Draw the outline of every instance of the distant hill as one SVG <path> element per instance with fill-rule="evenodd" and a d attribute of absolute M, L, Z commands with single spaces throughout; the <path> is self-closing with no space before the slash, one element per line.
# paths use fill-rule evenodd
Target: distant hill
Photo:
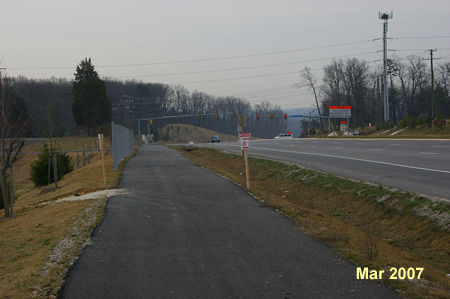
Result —
<path fill-rule="evenodd" d="M 302 125 L 301 122 L 303 118 L 298 117 L 300 118 L 288 118 L 287 123 L 287 131 L 290 131 L 293 135 L 294 137 L 298 137 L 302 135 L 303 131 Z M 311 108 L 296 108 L 292 109 L 288 109 L 283 111 L 289 115 L 287 116 L 294 115 L 309 115 L 311 112 L 311 115 L 317 115 L 317 109 Z"/>
<path fill-rule="evenodd" d="M 295 109 L 290 109 L 284 110 L 284 113 L 286 113 L 289 115 L 298 115 L 296 114 L 305 115 L 309 115 L 310 112 L 312 116 L 313 115 L 317 115 L 317 109 L 313 108 L 293 108 Z"/>

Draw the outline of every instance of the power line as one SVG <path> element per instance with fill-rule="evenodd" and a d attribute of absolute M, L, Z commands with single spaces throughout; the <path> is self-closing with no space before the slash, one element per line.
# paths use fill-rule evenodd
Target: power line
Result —
<path fill-rule="evenodd" d="M 292 61 L 283 63 L 271 64 L 251 66 L 245 67 L 241 67 L 221 69 L 198 71 L 175 73 L 149 74 L 150 75 L 131 75 L 134 77 L 143 77 L 166 76 L 172 76 L 187 75 L 205 73 L 223 72 L 230 71 L 244 70 L 264 68 L 278 66 L 290 65 L 311 62 L 340 58 L 358 56 L 363 55 L 374 54 L 377 52 L 371 51 L 369 52 L 362 52 L 344 55 L 331 57 L 326 57 L 306 60 L 296 61 Z M 118 78 L 126 78 L 131 76 L 111 76 Z"/>
<path fill-rule="evenodd" d="M 300 95 L 308 91 L 304 90 L 300 90 L 296 89 L 298 90 L 293 90 L 281 92 L 269 94 L 261 95 L 248 96 L 244 96 L 244 98 L 263 98 L 275 96 L 286 95 Z"/>
<path fill-rule="evenodd" d="M 235 93 L 235 96 L 238 97 L 244 98 L 256 96 L 260 96 L 262 92 L 263 95 L 266 92 L 271 92 L 269 91 L 275 92 L 278 90 L 283 90 L 283 91 L 289 88 L 293 89 L 296 83 L 291 83 L 293 84 L 278 86 L 274 87 L 265 89 L 256 90 L 239 93 Z"/>
<path fill-rule="evenodd" d="M 365 40 L 355 41 L 349 42 L 332 44 L 320 46 L 305 48 L 301 48 L 278 51 L 256 53 L 243 55 L 227 56 L 208 58 L 193 59 L 179 60 L 159 62 L 139 63 L 135 64 L 125 64 L 103 65 L 98 65 L 97 68 L 129 67 L 144 66 L 160 65 L 177 64 L 199 62 L 221 60 L 227 60 L 243 58 L 252 57 L 275 55 L 306 51 L 338 47 L 357 44 L 371 42 L 373 39 L 369 39 Z M 73 66 L 55 66 L 51 67 L 15 67 L 9 68 L 16 70 L 31 70 L 54 69 L 73 69 Z"/>
<path fill-rule="evenodd" d="M 179 84 L 187 84 L 198 83 L 215 82 L 226 81 L 237 80 L 246 79 L 259 78 L 277 76 L 299 73 L 299 71 L 291 71 L 289 72 L 273 73 L 261 75 L 248 76 L 242 77 L 220 78 L 222 79 L 201 80 L 190 81 L 184 82 L 176 82 Z"/>
<path fill-rule="evenodd" d="M 443 35 L 439 36 L 415 36 L 397 37 L 391 37 L 391 39 L 395 39 L 399 40 L 404 39 L 437 39 L 446 38 L 450 38 L 450 35 Z"/>

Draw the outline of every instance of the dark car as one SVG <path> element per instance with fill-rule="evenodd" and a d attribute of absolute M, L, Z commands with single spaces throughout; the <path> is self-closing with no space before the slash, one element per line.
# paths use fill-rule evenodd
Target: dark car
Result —
<path fill-rule="evenodd" d="M 216 135 L 215 135 L 211 137 L 211 141 L 212 143 L 216 142 L 220 142 L 220 137 Z"/>

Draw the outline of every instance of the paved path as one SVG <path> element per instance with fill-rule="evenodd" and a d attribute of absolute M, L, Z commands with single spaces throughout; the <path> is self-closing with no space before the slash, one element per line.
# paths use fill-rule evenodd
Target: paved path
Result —
<path fill-rule="evenodd" d="M 161 146 L 150 145 L 142 147 L 136 156 L 126 164 L 120 188 L 132 190 L 132 194 L 113 196 L 108 203 L 105 217 L 93 236 L 93 244 L 86 249 L 69 274 L 61 294 L 63 298 L 349 298 L 392 298 L 398 296 L 394 291 L 371 281 L 355 281 L 355 266 L 344 260 L 332 250 L 305 235 L 288 219 L 269 208 L 265 208 L 239 187 L 220 177 L 198 167 L 175 151 Z"/>
<path fill-rule="evenodd" d="M 426 194 L 450 199 L 450 140 L 404 140 L 392 139 L 388 140 L 370 139 L 302 139 L 283 140 L 270 139 L 251 141 L 250 145 L 249 154 L 298 164 L 309 168 L 316 169 L 343 176 L 385 185 L 412 192 Z M 199 144 L 199 146 L 218 147 L 231 152 L 241 153 L 240 146 L 236 141 L 210 144 Z"/>

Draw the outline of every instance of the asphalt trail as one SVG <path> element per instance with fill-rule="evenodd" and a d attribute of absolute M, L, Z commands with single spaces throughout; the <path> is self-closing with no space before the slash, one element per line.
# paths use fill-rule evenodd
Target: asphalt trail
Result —
<path fill-rule="evenodd" d="M 305 235 L 288 219 L 270 208 L 266 208 L 233 183 L 198 167 L 175 151 L 162 146 L 151 145 L 141 147 L 137 155 L 127 163 L 120 186 L 131 191 L 130 195 L 113 196 L 107 204 L 106 215 L 93 236 L 93 244 L 85 249 L 82 255 L 69 273 L 60 295 L 63 298 L 393 298 L 399 296 L 393 290 L 371 281 L 359 281 L 355 279 L 356 267 L 329 248 Z"/>

